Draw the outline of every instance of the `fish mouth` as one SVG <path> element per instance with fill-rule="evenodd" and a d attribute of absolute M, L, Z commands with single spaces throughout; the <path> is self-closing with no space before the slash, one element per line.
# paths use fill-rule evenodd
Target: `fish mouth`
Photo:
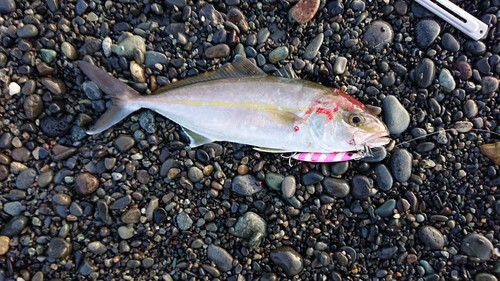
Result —
<path fill-rule="evenodd" d="M 361 145 L 365 145 L 371 148 L 380 147 L 386 145 L 390 142 L 391 139 L 389 137 L 387 132 L 380 132 L 382 133 L 371 134 L 366 137 L 362 139 L 356 139 L 355 137 L 356 144 Z"/>

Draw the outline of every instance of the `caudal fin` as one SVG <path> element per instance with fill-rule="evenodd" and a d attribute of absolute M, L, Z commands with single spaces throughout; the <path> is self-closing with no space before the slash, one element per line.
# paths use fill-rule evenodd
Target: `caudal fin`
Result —
<path fill-rule="evenodd" d="M 119 122 L 133 112 L 141 108 L 133 103 L 134 100 L 141 95 L 136 91 L 121 81 L 112 76 L 103 70 L 85 61 L 76 61 L 77 65 L 87 77 L 91 79 L 97 86 L 111 98 L 111 106 L 97 121 L 87 132 L 87 134 L 93 135 L 104 131 Z"/>

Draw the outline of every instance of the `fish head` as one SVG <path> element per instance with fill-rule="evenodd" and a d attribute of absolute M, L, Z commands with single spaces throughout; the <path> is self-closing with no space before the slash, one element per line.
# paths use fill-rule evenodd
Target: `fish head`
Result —
<path fill-rule="evenodd" d="M 385 124 L 376 116 L 365 110 L 352 110 L 344 114 L 343 122 L 346 130 L 352 134 L 351 143 L 354 149 L 352 150 L 357 150 L 361 147 L 367 147 L 372 148 L 384 146 L 389 143 L 390 139 L 388 136 L 389 132 Z"/>

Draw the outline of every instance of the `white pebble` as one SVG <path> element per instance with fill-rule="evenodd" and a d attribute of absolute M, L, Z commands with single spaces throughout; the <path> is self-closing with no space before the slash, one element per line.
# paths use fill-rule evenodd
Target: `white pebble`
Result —
<path fill-rule="evenodd" d="M 111 56 L 111 51 L 112 41 L 110 37 L 106 37 L 102 42 L 102 47 L 104 55 L 107 57 Z"/>
<path fill-rule="evenodd" d="M 19 94 L 21 90 L 21 87 L 15 82 L 11 82 L 9 85 L 9 93 L 11 96 L 14 95 Z"/>

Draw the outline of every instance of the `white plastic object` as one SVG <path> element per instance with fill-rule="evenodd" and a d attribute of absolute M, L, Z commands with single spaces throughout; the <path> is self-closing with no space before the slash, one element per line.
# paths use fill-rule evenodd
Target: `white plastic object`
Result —
<path fill-rule="evenodd" d="M 467 35 L 471 38 L 475 40 L 479 40 L 483 38 L 487 35 L 488 27 L 485 23 L 481 21 L 467 12 L 448 0 L 414 0 L 418 3 L 433 13 L 449 23 Z"/>

